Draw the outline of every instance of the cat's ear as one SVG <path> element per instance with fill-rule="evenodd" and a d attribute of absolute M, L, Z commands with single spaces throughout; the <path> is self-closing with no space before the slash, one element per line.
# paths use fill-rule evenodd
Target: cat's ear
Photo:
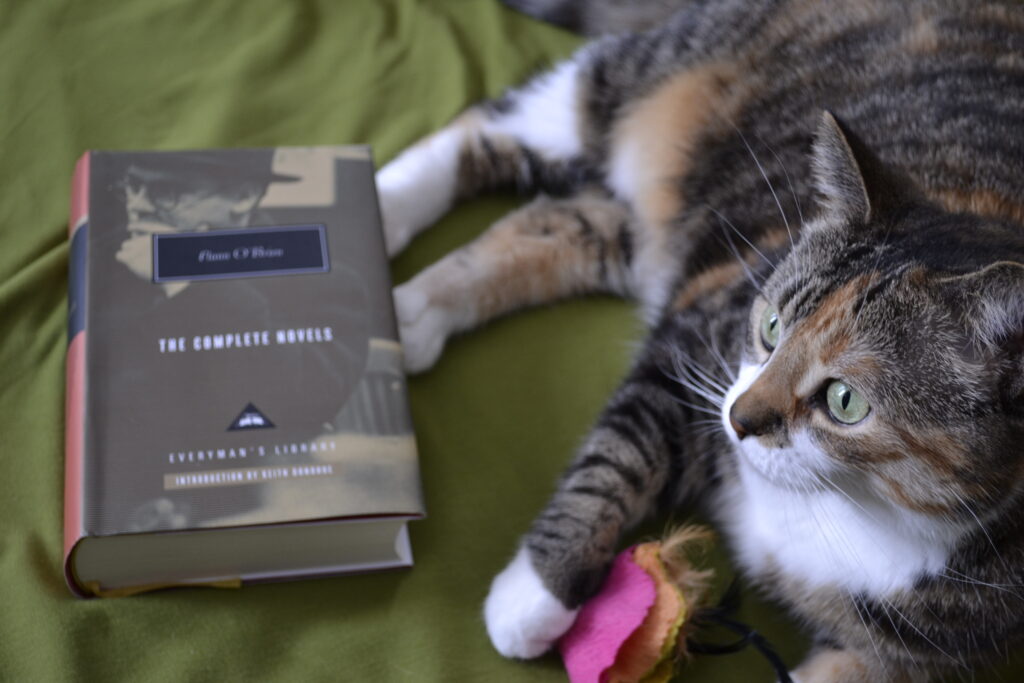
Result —
<path fill-rule="evenodd" d="M 959 290 L 968 320 L 979 343 L 989 347 L 1005 346 L 1007 342 L 1017 346 L 1017 337 L 1024 343 L 1024 263 L 1006 260 L 998 261 L 976 271 L 947 279 L 943 282 L 955 285 Z"/>
<path fill-rule="evenodd" d="M 847 223 L 860 224 L 879 219 L 918 196 L 918 192 L 908 177 L 884 164 L 863 141 L 829 111 L 825 110 L 815 135 L 812 156 L 812 169 L 814 181 L 827 217 Z"/>
<path fill-rule="evenodd" d="M 1014 396 L 1024 395 L 1024 263 L 1006 260 L 993 263 L 976 271 L 944 279 L 943 284 L 952 289 L 947 293 L 961 311 L 975 357 L 997 360 L 1006 373 L 1005 388 Z"/>

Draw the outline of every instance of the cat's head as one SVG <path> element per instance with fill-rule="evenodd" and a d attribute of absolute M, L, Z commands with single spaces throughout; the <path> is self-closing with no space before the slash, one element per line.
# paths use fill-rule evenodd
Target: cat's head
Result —
<path fill-rule="evenodd" d="M 746 464 L 775 484 L 799 492 L 840 486 L 846 493 L 876 497 L 916 512 L 966 521 L 1006 499 L 1024 484 L 1024 235 L 1019 227 L 972 215 L 950 213 L 929 202 L 905 175 L 887 166 L 829 113 L 817 132 L 812 161 L 822 206 L 818 216 L 804 227 L 799 242 L 765 282 L 751 309 L 742 372 L 725 399 L 722 421 Z"/>

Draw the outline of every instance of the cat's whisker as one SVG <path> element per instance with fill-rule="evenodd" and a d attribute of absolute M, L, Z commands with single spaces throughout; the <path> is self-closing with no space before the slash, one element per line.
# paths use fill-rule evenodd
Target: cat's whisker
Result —
<path fill-rule="evenodd" d="M 690 434 L 697 434 L 702 435 L 709 434 L 723 430 L 721 417 L 717 419 L 709 418 L 701 418 L 697 420 L 691 420 L 685 424 Z"/>
<path fill-rule="evenodd" d="M 896 605 L 889 600 L 883 599 L 885 603 L 895 611 L 898 616 L 922 638 L 939 652 L 946 657 L 958 668 L 964 668 L 967 666 L 961 657 L 955 657 L 945 650 L 931 639 L 896 607 Z M 912 661 L 915 661 L 912 656 Z"/>
<path fill-rule="evenodd" d="M 1006 561 L 1002 554 L 996 546 L 984 523 L 980 519 L 971 506 L 953 489 L 948 490 L 960 502 L 961 506 L 969 512 L 976 522 L 979 528 L 984 535 L 988 543 L 992 549 L 998 562 L 1002 565 L 1004 571 L 1013 576 L 1013 570 Z M 1021 597 L 1014 591 L 1004 591 L 1017 597 Z M 1003 604 L 1004 608 L 1010 610 L 1004 599 Z M 979 584 L 975 582 L 975 589 L 977 590 Z M 979 594 L 979 601 L 981 600 Z"/>
<path fill-rule="evenodd" d="M 892 628 L 892 633 L 895 634 L 908 656 L 908 658 L 916 671 L 921 671 L 920 665 L 913 656 L 911 649 L 907 644 L 889 610 L 890 607 L 895 608 L 890 601 L 881 596 L 877 599 L 882 611 Z M 898 610 L 895 611 L 899 614 Z"/>
<path fill-rule="evenodd" d="M 720 417 L 720 413 L 709 408 L 697 405 L 674 396 L 669 396 L 670 400 L 693 410 L 717 417 Z"/>
<path fill-rule="evenodd" d="M 851 545 L 848 538 L 834 522 L 823 507 L 819 509 L 813 503 L 808 506 L 814 523 L 821 527 L 822 523 L 818 513 L 824 516 L 834 536 L 845 545 L 847 553 L 857 561 L 863 569 L 863 564 Z M 882 670 L 888 678 L 886 661 L 883 657 L 871 629 L 868 625 L 865 615 L 861 611 L 861 602 L 853 595 L 847 595 L 851 605 L 861 624 Z M 827 545 L 830 558 L 834 565 L 842 565 L 835 551 L 831 546 Z"/>
<path fill-rule="evenodd" d="M 1024 584 L 1008 583 L 999 583 L 985 582 L 948 567 L 940 574 L 950 580 L 968 584 L 986 587 L 1004 591 L 1014 595 L 1020 595 L 1015 589 L 1024 588 Z"/>
<path fill-rule="evenodd" d="M 965 662 L 960 658 L 955 657 L 943 649 L 931 639 L 906 616 L 891 601 L 881 598 L 883 611 L 893 628 L 893 632 L 903 645 L 910 657 L 910 661 L 917 667 L 917 663 L 910 650 L 899 631 L 889 612 L 890 607 L 909 626 L 920 636 L 940 653 L 949 659 L 956 666 L 962 668 L 966 666 Z M 822 483 L 841 495 L 852 504 L 862 511 L 866 515 L 871 516 L 869 512 L 849 494 L 823 474 L 816 472 L 815 477 Z M 837 535 L 837 537 L 849 547 L 849 543 L 844 534 L 835 526 L 830 526 Z M 930 609 L 927 604 L 923 604 L 926 609 Z M 827 517 L 826 510 L 821 511 Z M 813 515 L 817 521 L 817 514 Z"/>
<path fill-rule="evenodd" d="M 698 365 L 691 361 L 687 361 L 687 370 L 701 380 L 706 385 L 717 390 L 716 392 L 723 397 L 727 393 L 728 389 L 705 371 Z"/>
<path fill-rule="evenodd" d="M 718 435 L 723 433 L 721 429 L 716 430 L 712 427 L 705 427 L 701 429 L 688 432 L 686 433 L 693 438 L 704 439 L 713 439 Z"/>
<path fill-rule="evenodd" d="M 723 400 L 717 395 L 712 393 L 708 390 L 682 377 L 674 376 L 669 376 L 675 381 L 685 388 L 689 389 L 698 395 L 714 405 L 721 408 L 723 404 Z"/>
<path fill-rule="evenodd" d="M 863 514 L 876 523 L 880 523 L 876 516 L 869 512 L 866 508 L 826 475 L 815 471 L 814 475 L 823 485 L 842 496 L 853 505 L 859 509 Z"/>
<path fill-rule="evenodd" d="M 816 478 L 835 492 L 841 495 L 852 504 L 877 523 L 880 521 L 862 505 L 829 478 L 821 473 L 815 473 Z M 992 584 L 972 579 L 972 578 L 959 572 L 962 581 L 965 583 L 971 583 L 996 588 L 1001 588 L 1024 587 L 1016 584 Z M 946 571 L 955 571 L 947 567 Z"/>
<path fill-rule="evenodd" d="M 775 150 L 758 135 L 758 141 L 770 151 L 782 170 L 786 180 L 797 211 L 799 224 L 802 226 L 804 222 L 800 200 L 795 190 L 788 170 Z M 795 246 L 792 239 L 792 234 L 790 234 L 791 240 L 791 246 Z"/>
<path fill-rule="evenodd" d="M 957 666 L 962 668 L 967 666 L 963 659 L 955 657 L 938 646 L 892 603 L 886 600 L 886 604 L 894 610 L 899 617 L 919 635 L 939 652 L 948 658 Z M 868 511 L 845 491 L 833 482 L 826 476 L 816 472 L 817 478 L 833 490 L 841 495 L 866 514 L 870 516 Z M 960 580 L 966 584 L 977 586 L 990 584 L 966 578 Z M 902 643 L 904 639 L 899 635 L 899 631 L 893 622 L 894 632 Z M 934 615 L 934 613 L 927 604 L 922 601 L 922 606 Z M 892 624 L 892 619 L 887 608 L 883 606 L 886 615 Z M 990 585 L 990 587 L 999 588 L 998 586 Z M 942 572 L 941 576 L 949 576 Z M 1006 591 L 1014 595 L 1014 591 Z M 913 656 L 910 661 L 914 661 Z M 948 568 L 947 571 L 953 571 Z"/>
<path fill-rule="evenodd" d="M 748 280 L 761 295 L 765 296 L 762 284 L 757 279 L 744 258 L 740 254 L 738 249 L 727 232 L 725 231 L 725 227 L 720 220 L 719 224 L 722 233 L 725 238 L 725 243 L 729 248 L 741 266 Z"/>
<path fill-rule="evenodd" d="M 888 679 L 888 668 L 870 628 L 864 615 L 861 610 L 861 603 L 853 596 L 849 596 L 851 606 L 858 619 L 862 625 L 876 657 L 884 674 Z"/>
<path fill-rule="evenodd" d="M 788 219 L 773 186 L 757 156 L 741 130 L 730 119 L 730 124 L 737 133 L 753 160 L 772 195 L 789 235 L 791 246 L 795 246 Z"/>
<path fill-rule="evenodd" d="M 971 514 L 999 561 L 1008 573 L 1012 573 L 1010 568 L 994 542 L 985 525 L 977 515 L 971 506 L 952 488 L 948 488 L 949 493 L 953 495 L 964 509 Z"/>
<path fill-rule="evenodd" d="M 713 207 L 708 206 L 709 210 L 716 215 L 719 220 L 723 222 L 737 234 L 750 248 L 774 270 L 778 267 L 761 251 L 727 218 L 723 214 Z"/>
<path fill-rule="evenodd" d="M 823 507 L 816 505 L 814 498 L 807 489 L 805 495 L 808 503 L 807 508 L 813 521 L 820 529 L 827 526 L 834 538 L 845 546 L 846 553 L 852 557 L 863 566 L 851 545 L 846 535 L 834 522 Z M 855 596 L 847 595 L 850 603 L 862 626 L 882 670 L 888 678 L 886 661 L 883 657 L 870 627 L 861 611 L 861 605 Z M 836 549 L 829 545 L 825 545 L 830 562 L 837 567 L 844 565 L 838 556 Z"/>
<path fill-rule="evenodd" d="M 818 512 L 824 517 L 836 540 L 843 544 L 848 554 L 864 569 L 864 564 L 847 535 L 840 526 L 835 524 L 824 507 L 816 509 L 814 498 L 809 498 L 811 514 L 817 524 L 822 525 Z M 886 606 L 884 598 L 881 604 L 883 612 L 893 628 L 893 632 L 901 643 L 908 654 L 913 665 L 918 669 L 918 664 L 900 633 Z M 867 510 L 827 477 L 815 471 L 815 478 L 829 486 L 833 490 L 839 493 L 856 506 L 867 514 Z M 857 600 L 853 597 L 852 602 L 855 610 L 878 657 L 881 665 L 885 666 L 871 632 L 862 614 Z M 916 628 L 912 623 L 911 628 Z M 908 620 L 900 614 L 903 619 Z"/>
<path fill-rule="evenodd" d="M 680 349 L 674 347 L 669 350 L 677 374 L 665 374 L 684 386 L 721 408 L 727 389 L 716 381 L 697 364 L 684 354 Z"/>
<path fill-rule="evenodd" d="M 723 398 L 728 391 L 728 388 L 711 375 L 704 370 L 699 366 L 695 366 L 693 370 L 702 377 L 706 383 L 716 389 L 716 392 L 720 394 Z"/>
<path fill-rule="evenodd" d="M 694 427 L 697 429 L 692 430 L 692 433 L 702 433 L 722 430 L 723 426 L 720 419 L 702 419 L 688 422 L 688 426 L 692 428 Z"/>
<path fill-rule="evenodd" d="M 734 384 L 737 378 L 735 372 L 731 369 L 714 342 L 713 338 L 710 344 L 704 335 L 699 333 L 695 335 L 697 338 L 714 357 L 731 382 Z"/>
<path fill-rule="evenodd" d="M 687 423 L 693 426 L 714 425 L 721 426 L 721 417 L 720 412 L 716 418 L 702 418 L 693 420 Z"/>

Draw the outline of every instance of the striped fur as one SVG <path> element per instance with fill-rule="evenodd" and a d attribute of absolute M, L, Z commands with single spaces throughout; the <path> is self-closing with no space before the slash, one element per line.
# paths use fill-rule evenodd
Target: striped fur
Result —
<path fill-rule="evenodd" d="M 379 181 L 389 245 L 395 252 L 456 200 L 501 187 L 545 194 L 395 291 L 409 368 L 423 370 L 435 361 L 447 337 L 515 309 L 591 292 L 612 292 L 638 301 L 650 328 L 645 346 L 524 539 L 521 554 L 496 582 L 486 609 L 488 628 L 498 649 L 511 656 L 538 655 L 599 585 L 625 531 L 647 516 L 683 504 L 704 504 L 721 525 L 748 576 L 804 622 L 820 644 L 796 673 L 801 681 L 918 681 L 949 668 L 962 671 L 999 656 L 1024 632 L 1020 591 L 1024 557 L 1024 283 L 1024 9 L 1013 3 L 763 0 L 695 0 L 648 31 L 614 34 L 589 44 L 554 72 L 477 108 L 380 171 Z M 825 390 L 842 378 L 870 400 L 870 416 L 850 427 L 829 418 Z M 773 351 L 760 342 L 760 320 L 769 305 L 777 309 L 783 336 Z M 524 586 L 540 586 L 539 603 L 514 599 Z M 567 22 L 584 10 L 569 3 L 556 3 Z M 786 536 L 789 521 L 805 532 Z"/>

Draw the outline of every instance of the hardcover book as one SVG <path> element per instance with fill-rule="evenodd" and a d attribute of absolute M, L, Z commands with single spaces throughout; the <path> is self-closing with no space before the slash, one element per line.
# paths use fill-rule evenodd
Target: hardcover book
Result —
<path fill-rule="evenodd" d="M 175 152 L 88 152 L 78 161 L 73 182 L 70 251 L 65 508 L 65 575 L 76 595 L 118 595 L 174 585 L 235 585 L 249 581 L 295 578 L 411 565 L 407 521 L 424 516 L 417 461 L 369 150 L 364 147 L 318 147 Z"/>

